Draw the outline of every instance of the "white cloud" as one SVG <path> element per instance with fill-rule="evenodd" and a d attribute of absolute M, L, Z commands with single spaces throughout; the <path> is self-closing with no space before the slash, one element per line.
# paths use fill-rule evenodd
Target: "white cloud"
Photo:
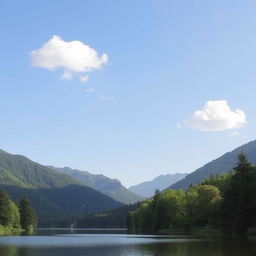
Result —
<path fill-rule="evenodd" d="M 229 129 L 233 129 L 242 127 L 246 122 L 246 116 L 243 110 L 236 109 L 232 110 L 229 106 L 227 100 L 218 100 L 214 101 L 207 101 L 204 106 L 202 110 L 198 110 L 194 112 L 191 118 L 185 121 L 186 124 L 192 128 L 203 131 L 221 131 Z"/>
<path fill-rule="evenodd" d="M 64 72 L 61 78 L 64 79 L 71 79 L 76 72 L 82 74 L 80 81 L 84 82 L 88 80 L 87 73 L 99 69 L 108 62 L 108 55 L 104 53 L 101 56 L 92 48 L 80 41 L 72 41 L 68 42 L 64 41 L 61 37 L 55 35 L 39 49 L 32 51 L 30 54 L 31 65 L 35 67 L 39 67 L 47 69 L 51 71 L 55 70 L 59 68 L 63 68 Z"/>

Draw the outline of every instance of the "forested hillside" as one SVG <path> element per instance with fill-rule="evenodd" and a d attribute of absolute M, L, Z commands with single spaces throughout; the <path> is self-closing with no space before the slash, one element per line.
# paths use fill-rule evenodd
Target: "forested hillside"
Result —
<path fill-rule="evenodd" d="M 104 212 L 97 214 L 92 214 L 84 216 L 76 220 L 76 226 L 80 228 L 126 228 L 127 226 L 127 217 L 130 211 L 132 211 L 138 208 L 140 204 L 141 203 L 137 203 L 132 205 L 127 205 L 113 210 Z"/>
<path fill-rule="evenodd" d="M 125 204 L 130 204 L 135 203 L 144 199 L 143 197 L 136 194 L 130 191 L 123 186 L 119 180 L 115 179 L 111 179 L 105 176 L 100 174 L 98 175 L 92 174 L 86 171 L 82 171 L 66 167 L 64 168 L 60 168 L 50 167 L 53 169 L 66 174 L 85 185 L 99 191 L 115 200 Z"/>
<path fill-rule="evenodd" d="M 109 210 L 121 206 L 122 204 L 103 194 L 91 188 L 87 187 L 65 174 L 62 174 L 47 167 L 34 162 L 23 156 L 17 155 L 13 155 L 1 150 L 0 153 L 0 188 L 4 189 L 14 201 L 19 201 L 23 195 L 27 196 L 31 202 L 32 206 L 36 209 L 39 217 L 39 222 L 48 220 L 61 217 L 79 216 L 83 214 Z"/>
<path fill-rule="evenodd" d="M 179 181 L 168 188 L 175 189 L 180 189 L 178 188 L 187 189 L 191 183 L 194 185 L 211 176 L 212 175 L 220 174 L 229 172 L 230 170 L 234 168 L 237 162 L 237 156 L 241 153 L 243 153 L 247 155 L 248 159 L 251 163 L 256 164 L 256 140 L 255 140 L 241 146 L 237 148 L 232 151 L 227 153 L 220 157 L 208 163 L 202 167 L 193 172 L 189 174 L 183 179 Z"/>

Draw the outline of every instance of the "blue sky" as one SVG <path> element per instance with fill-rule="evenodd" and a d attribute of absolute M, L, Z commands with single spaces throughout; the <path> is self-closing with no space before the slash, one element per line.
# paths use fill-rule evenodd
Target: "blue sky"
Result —
<path fill-rule="evenodd" d="M 255 138 L 256 112 L 255 89 L 256 77 L 256 1 L 173 1 L 161 0 L 121 1 L 117 0 L 101 1 L 19 1 L 1 0 L 0 5 L 0 57 L 1 119 L 0 132 L 1 148 L 12 153 L 22 154 L 43 164 L 59 166 L 67 166 L 120 179 L 127 187 L 165 173 L 190 172 L 209 161 L 234 148 Z M 64 44 L 76 40 L 94 49 L 100 58 L 104 52 L 109 59 L 92 72 L 84 72 L 90 79 L 86 82 L 79 82 L 81 73 L 73 70 L 73 79 L 60 79 L 64 71 L 61 67 L 51 71 L 45 68 L 41 62 L 38 67 L 34 67 L 31 58 L 31 52 L 40 50 L 51 38 L 56 34 Z M 205 113 L 210 121 L 201 121 Z"/>

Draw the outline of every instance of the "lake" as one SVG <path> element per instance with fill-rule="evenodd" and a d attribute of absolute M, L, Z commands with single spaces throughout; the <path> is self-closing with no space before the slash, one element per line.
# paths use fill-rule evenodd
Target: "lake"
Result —
<path fill-rule="evenodd" d="M 0 256 L 90 256 L 252 256 L 256 255 L 256 243 L 252 240 L 230 240 L 226 241 L 218 239 L 206 238 L 201 238 L 186 236 L 165 236 L 143 235 L 130 235 L 122 234 L 121 230 L 117 231 L 113 231 L 109 234 L 96 230 L 87 231 L 83 230 L 78 231 L 54 230 L 48 231 L 44 230 L 37 233 L 39 234 L 32 236 L 4 236 L 0 237 Z"/>

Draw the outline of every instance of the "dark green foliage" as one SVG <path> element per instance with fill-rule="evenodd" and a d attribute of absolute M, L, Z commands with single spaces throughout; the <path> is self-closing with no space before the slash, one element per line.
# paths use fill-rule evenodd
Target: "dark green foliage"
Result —
<path fill-rule="evenodd" d="M 208 163 L 202 167 L 193 172 L 189 174 L 183 179 L 181 180 L 169 187 L 171 189 L 181 189 L 179 188 L 186 190 L 189 186 L 191 184 L 195 185 L 210 177 L 212 175 L 227 173 L 235 167 L 237 162 L 237 155 L 238 155 L 242 152 L 247 155 L 248 158 L 251 163 L 256 164 L 256 140 L 248 143 L 239 147 L 232 151 L 227 153 L 220 157 L 215 160 Z"/>
<path fill-rule="evenodd" d="M 139 203 L 135 203 L 137 204 L 130 205 L 126 205 L 122 207 L 117 208 L 113 210 L 94 214 L 88 214 L 84 216 L 77 218 L 65 218 L 67 219 L 58 218 L 52 219 L 46 223 L 42 223 L 43 225 L 41 226 L 50 227 L 56 227 L 60 228 L 73 226 L 77 228 L 126 228 L 128 221 L 127 217 L 130 211 L 134 210 L 139 207 Z"/>
<path fill-rule="evenodd" d="M 44 189 L 38 190 L 42 193 L 48 198 L 49 198 L 58 206 L 62 209 L 67 212 L 72 213 L 71 216 L 80 216 L 86 214 L 104 211 L 122 206 L 122 204 L 113 200 L 113 199 L 104 195 L 103 194 L 88 187 L 80 185 L 71 185 L 60 188 L 52 189 Z"/>
<path fill-rule="evenodd" d="M 245 235 L 247 232 L 249 227 L 253 225 L 256 213 L 256 167 L 249 163 L 246 156 L 243 154 L 239 154 L 239 161 L 237 165 L 234 169 L 234 175 L 230 178 L 229 182 L 224 191 L 224 199 L 222 205 L 222 223 L 223 229 L 225 233 L 241 235 Z"/>
<path fill-rule="evenodd" d="M 4 226 L 8 226 L 11 225 L 12 219 L 11 215 L 12 215 L 11 203 L 9 199 L 8 194 L 2 190 L 0 190 L 0 225 Z"/>
<path fill-rule="evenodd" d="M 136 204 L 134 205 L 130 205 L 121 207 L 114 210 L 101 213 L 97 214 L 87 215 L 77 220 L 77 227 L 82 228 L 90 228 L 94 227 L 101 228 L 125 228 L 127 223 L 127 216 L 129 212 L 130 211 L 134 209 L 139 206 Z"/>
<path fill-rule="evenodd" d="M 122 204 L 115 201 L 110 198 L 105 196 L 99 192 L 87 187 L 80 185 L 72 185 L 54 189 L 26 189 L 14 186 L 4 186 L 4 188 L 11 196 L 15 201 L 19 201 L 21 199 L 21 195 L 27 196 L 38 214 L 40 228 L 42 225 L 47 226 L 47 222 L 49 225 L 53 222 L 51 221 L 57 219 L 62 219 L 81 216 L 81 215 L 104 211 L 122 206 Z"/>
<path fill-rule="evenodd" d="M 14 232 L 20 231 L 20 216 L 18 208 L 16 204 L 10 200 L 8 195 L 5 191 L 1 190 L 0 191 L 0 235 L 5 235 Z"/>
<path fill-rule="evenodd" d="M 37 219 L 35 211 L 31 206 L 29 201 L 27 197 L 23 197 L 20 202 L 19 208 L 20 216 L 20 220 L 21 228 L 27 231 L 29 231 L 34 230 L 37 225 Z"/>

